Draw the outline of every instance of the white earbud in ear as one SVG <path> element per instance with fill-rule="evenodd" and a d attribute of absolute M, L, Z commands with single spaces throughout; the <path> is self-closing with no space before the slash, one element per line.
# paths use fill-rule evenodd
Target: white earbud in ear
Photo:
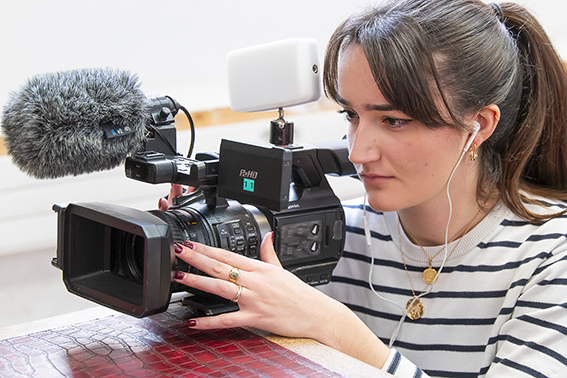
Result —
<path fill-rule="evenodd" d="M 463 152 L 466 152 L 470 147 L 475 138 L 479 131 L 481 126 L 479 122 L 474 120 L 473 131 L 471 135 L 471 136 L 465 145 Z"/>
<path fill-rule="evenodd" d="M 474 123 L 473 128 L 475 133 L 477 133 L 480 129 L 481 126 L 479 122 L 478 121 L 474 121 Z"/>

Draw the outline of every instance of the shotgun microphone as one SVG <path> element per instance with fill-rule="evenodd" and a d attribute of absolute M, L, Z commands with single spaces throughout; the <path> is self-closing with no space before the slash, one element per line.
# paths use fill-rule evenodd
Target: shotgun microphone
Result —
<path fill-rule="evenodd" d="M 3 110 L 1 124 L 7 150 L 14 164 L 25 173 L 40 179 L 49 179 L 111 169 L 121 164 L 126 158 L 139 150 L 144 143 L 149 115 L 148 100 L 141 90 L 137 75 L 127 71 L 109 68 L 90 68 L 36 75 L 28 79 L 27 83 L 9 95 L 9 99 Z"/>

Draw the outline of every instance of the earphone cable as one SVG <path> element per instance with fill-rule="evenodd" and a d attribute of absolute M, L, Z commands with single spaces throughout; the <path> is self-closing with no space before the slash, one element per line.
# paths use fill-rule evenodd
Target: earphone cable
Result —
<path fill-rule="evenodd" d="M 405 321 L 406 313 L 405 309 L 397 303 L 382 296 L 376 291 L 372 283 L 372 276 L 375 258 L 374 253 L 372 246 L 372 241 L 368 221 L 366 208 L 367 206 L 367 195 L 365 191 L 364 195 L 363 214 L 363 218 L 365 234 L 368 251 L 371 259 L 368 279 L 370 288 L 373 293 L 380 299 L 384 301 L 394 305 L 399 308 L 402 314 L 398 324 L 391 337 L 389 343 L 389 348 L 392 348 L 394 342 L 402 325 Z"/>
<path fill-rule="evenodd" d="M 404 322 L 406 317 L 406 310 L 397 303 L 382 296 L 374 289 L 372 282 L 372 274 L 375 260 L 370 230 L 368 222 L 366 209 L 367 205 L 367 194 L 365 190 L 364 194 L 363 215 L 364 228 L 367 246 L 371 260 L 368 280 L 370 289 L 379 299 L 392 304 L 399 308 L 402 313 L 400 320 L 390 339 L 389 348 L 391 348 L 396 339 L 400 329 Z M 430 293 L 441 272 L 445 265 L 448 255 L 448 240 L 449 228 L 452 217 L 453 209 L 450 193 L 450 185 L 455 173 L 467 151 L 468 147 L 476 135 L 476 129 L 475 132 L 469 140 L 462 152 L 459 159 L 452 171 L 447 182 L 447 187 L 446 192 L 449 205 L 449 214 L 446 226 L 445 235 L 445 248 L 443 260 L 431 284 L 428 284 L 424 290 L 419 295 L 414 298 L 414 301 Z"/>

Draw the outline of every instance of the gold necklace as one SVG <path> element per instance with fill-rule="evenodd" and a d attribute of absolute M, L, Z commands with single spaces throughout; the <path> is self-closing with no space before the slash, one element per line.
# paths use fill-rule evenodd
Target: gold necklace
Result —
<path fill-rule="evenodd" d="M 399 246 L 401 255 L 406 274 L 408 278 L 412 292 L 413 297 L 407 302 L 406 307 L 406 313 L 408 317 L 412 320 L 416 320 L 422 317 L 424 313 L 424 307 L 423 303 L 419 297 L 415 293 L 410 275 L 409 274 L 402 249 L 401 238 L 401 232 L 400 219 L 398 215 Z"/>
<path fill-rule="evenodd" d="M 410 298 L 406 304 L 406 315 L 412 320 L 416 320 L 422 317 L 425 312 L 424 305 L 420 298 L 415 293 L 412 282 L 405 260 L 404 254 L 402 249 L 401 230 L 401 221 L 398 213 L 398 225 L 399 245 L 399 249 L 401 254 L 404 267 L 412 292 L 412 298 Z M 469 230 L 475 218 L 481 212 L 480 210 L 467 225 L 466 231 L 462 235 L 457 244 L 452 250 L 447 259 L 451 256 Z M 429 261 L 430 265 L 426 270 L 430 269 L 433 270 L 434 274 L 430 279 L 431 283 L 426 282 L 429 286 L 438 280 L 434 280 L 437 273 L 431 266 L 431 257 Z M 443 247 L 433 258 L 437 256 L 444 249 Z M 425 270 L 422 275 L 425 282 Z M 420 246 L 426 255 L 425 250 Z M 421 297 L 424 291 L 420 292 Z"/>
<path fill-rule="evenodd" d="M 446 246 L 443 246 L 434 256 L 430 257 L 423 247 L 419 241 L 415 238 L 404 228 L 404 230 L 409 239 L 414 240 L 419 246 L 428 259 L 429 261 L 429 266 L 422 273 L 422 278 L 425 283 L 429 285 L 436 283 L 438 279 L 437 275 L 437 271 L 432 267 L 432 260 L 440 254 L 444 250 Z M 447 259 L 451 256 L 462 240 L 465 234 L 467 234 L 476 218 L 481 211 L 481 208 L 471 220 L 461 230 L 465 230 L 457 243 L 448 256 Z M 401 223 L 400 218 L 398 213 L 398 219 Z M 451 243 L 455 240 L 453 239 L 450 243 Z"/>

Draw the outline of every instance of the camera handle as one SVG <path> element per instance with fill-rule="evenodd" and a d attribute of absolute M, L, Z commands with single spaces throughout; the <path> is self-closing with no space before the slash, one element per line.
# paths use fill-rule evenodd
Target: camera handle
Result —
<path fill-rule="evenodd" d="M 213 208 L 221 206 L 228 206 L 228 203 L 226 199 L 218 196 L 216 187 L 206 187 L 204 188 L 200 188 L 194 192 L 187 195 L 183 195 L 176 197 L 172 198 L 172 205 L 169 209 L 176 209 L 188 206 L 194 203 L 204 200 L 208 207 Z"/>

